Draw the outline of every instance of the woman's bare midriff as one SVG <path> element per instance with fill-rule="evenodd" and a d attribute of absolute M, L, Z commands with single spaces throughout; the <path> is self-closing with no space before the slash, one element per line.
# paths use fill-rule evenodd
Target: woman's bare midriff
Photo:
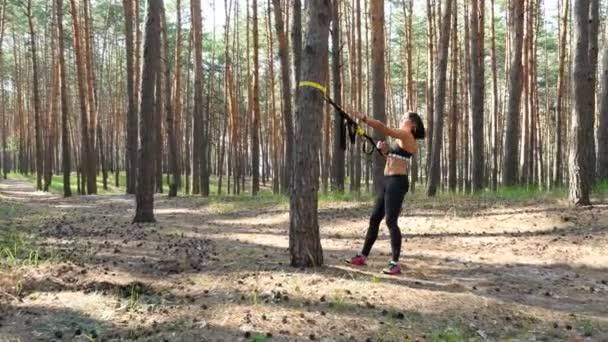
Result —
<path fill-rule="evenodd" d="M 394 158 L 389 156 L 386 159 L 384 171 L 384 175 L 387 176 L 403 175 L 407 175 L 408 167 L 408 163 L 406 160 Z"/>

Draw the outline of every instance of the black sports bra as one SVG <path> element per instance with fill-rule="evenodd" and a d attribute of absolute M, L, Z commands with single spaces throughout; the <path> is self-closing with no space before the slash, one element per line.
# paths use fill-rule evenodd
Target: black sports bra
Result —
<path fill-rule="evenodd" d="M 409 159 L 412 155 L 411 153 L 401 148 L 398 144 L 394 143 L 390 145 L 389 152 L 388 156 L 397 158 L 398 159 Z"/>

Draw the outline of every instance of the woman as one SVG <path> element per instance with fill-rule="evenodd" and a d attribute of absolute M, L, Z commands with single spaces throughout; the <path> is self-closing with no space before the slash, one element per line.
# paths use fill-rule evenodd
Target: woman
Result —
<path fill-rule="evenodd" d="M 382 140 L 378 142 L 377 147 L 386 158 L 384 173 L 383 191 L 376 199 L 362 251 L 354 257 L 347 261 L 354 265 L 365 265 L 371 249 L 377 238 L 381 221 L 384 217 L 390 233 L 392 258 L 387 268 L 383 269 L 383 273 L 393 275 L 401 273 L 401 269 L 398 262 L 401 250 L 402 237 L 398 224 L 398 220 L 404 197 L 409 188 L 408 171 L 408 159 L 418 151 L 417 139 L 425 139 L 425 128 L 419 115 L 411 112 L 404 117 L 399 128 L 389 128 L 381 122 L 368 117 L 364 114 L 354 113 L 353 115 L 374 129 L 397 140 L 391 146 Z"/>

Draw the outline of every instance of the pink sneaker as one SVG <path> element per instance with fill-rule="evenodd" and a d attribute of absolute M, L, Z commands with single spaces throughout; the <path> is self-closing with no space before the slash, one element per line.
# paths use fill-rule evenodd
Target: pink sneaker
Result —
<path fill-rule="evenodd" d="M 347 262 L 353 265 L 360 266 L 366 265 L 367 261 L 367 257 L 366 257 L 362 255 L 355 255 L 357 256 L 353 257 L 349 260 L 347 260 Z"/>
<path fill-rule="evenodd" d="M 400 265 L 392 262 L 386 267 L 381 271 L 385 274 L 392 275 L 396 275 L 401 273 L 401 270 Z"/>

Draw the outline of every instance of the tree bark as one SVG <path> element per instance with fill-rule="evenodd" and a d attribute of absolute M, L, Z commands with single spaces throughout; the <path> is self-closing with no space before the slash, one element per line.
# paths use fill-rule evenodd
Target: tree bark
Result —
<path fill-rule="evenodd" d="M 457 188 L 457 154 L 457 136 L 458 114 L 459 110 L 458 105 L 458 70 L 459 66 L 458 61 L 458 35 L 457 24 L 457 0 L 453 0 L 453 18 L 451 34 L 452 32 L 452 43 L 451 82 L 451 107 L 449 111 L 449 129 L 448 136 L 449 158 L 448 175 L 448 187 L 451 192 L 455 192 Z"/>
<path fill-rule="evenodd" d="M 434 102 L 435 106 L 434 111 L 433 141 L 435 142 L 432 147 L 431 158 L 429 169 L 429 180 L 427 190 L 427 196 L 435 196 L 440 180 L 440 160 L 442 143 L 440 143 L 443 139 L 443 119 L 445 107 L 446 81 L 446 75 L 449 43 L 452 6 L 452 0 L 446 0 L 443 15 L 439 46 L 439 59 L 435 71 L 435 75 L 437 78 Z"/>
<path fill-rule="evenodd" d="M 287 37 L 285 32 L 280 0 L 273 0 L 275 22 L 275 26 L 277 34 L 278 44 L 278 52 L 281 65 L 281 77 L 283 109 L 283 114 L 285 130 L 285 164 L 283 170 L 283 176 L 281 180 L 281 188 L 284 193 L 288 192 L 290 187 L 290 180 L 293 162 L 294 136 L 291 96 L 291 79 L 289 61 L 289 50 Z"/>
<path fill-rule="evenodd" d="M 573 108 L 571 122 L 569 161 L 569 201 L 575 205 L 590 205 L 591 182 L 589 170 L 590 166 L 589 150 L 592 146 L 593 133 L 593 101 L 590 95 L 592 88 L 592 79 L 589 52 L 589 0 L 575 0 L 573 6 L 573 44 L 574 48 L 573 65 Z"/>
<path fill-rule="evenodd" d="M 333 89 L 332 93 L 333 99 L 338 105 L 342 105 L 342 95 L 341 90 L 342 86 L 341 79 L 341 49 L 340 32 L 341 34 L 340 19 L 340 1 L 332 1 L 332 28 L 331 32 L 332 38 L 332 73 Z M 333 139 L 332 178 L 332 191 L 344 192 L 345 174 L 345 152 L 342 146 L 342 142 L 345 138 L 342 132 L 343 122 L 340 112 L 334 111 L 333 120 Z"/>
<path fill-rule="evenodd" d="M 317 212 L 318 204 L 320 133 L 323 111 L 323 99 L 321 94 L 316 90 L 309 87 L 299 87 L 296 104 L 295 126 L 296 130 L 295 141 L 295 160 L 293 174 L 293 186 L 290 198 L 290 234 L 289 247 L 291 255 L 291 265 L 297 267 L 307 267 L 323 265 L 323 253 L 321 245 Z M 312 0 L 307 2 L 306 13 L 306 44 L 303 50 L 302 63 L 302 78 L 323 83 L 327 76 L 323 74 L 325 68 L 319 67 L 327 62 L 328 52 L 328 38 L 330 17 L 330 0 Z"/>
<path fill-rule="evenodd" d="M 89 0 L 83 0 L 84 14 L 82 31 L 83 30 L 84 55 L 84 59 L 86 71 L 86 84 L 89 118 L 89 146 L 90 152 L 88 162 L 88 169 L 87 186 L 89 194 L 97 194 L 97 159 L 98 161 L 97 151 L 99 143 L 95 138 L 97 127 L 97 114 L 95 102 L 95 82 L 93 70 L 91 47 L 90 21 L 89 4 Z"/>
<path fill-rule="evenodd" d="M 91 152 L 89 133 L 89 122 L 87 106 L 86 76 L 84 66 L 85 61 L 83 60 L 80 34 L 79 19 L 80 15 L 76 6 L 75 0 L 70 0 L 73 26 L 73 36 L 76 59 L 76 65 L 78 81 L 80 111 L 81 117 L 81 144 L 80 151 L 81 158 L 80 162 L 81 178 L 82 182 L 86 185 L 86 189 L 81 189 L 83 193 L 91 193 L 94 188 L 90 181 L 95 182 L 95 178 L 89 180 L 91 172 L 90 166 L 94 157 Z"/>
<path fill-rule="evenodd" d="M 512 31 L 511 34 L 511 62 L 509 76 L 509 98 L 508 107 L 506 115 L 506 127 L 503 158 L 503 164 L 502 183 L 506 186 L 516 185 L 517 177 L 518 135 L 519 129 L 522 82 L 522 49 L 523 23 L 524 17 L 523 4 L 524 0 L 512 0 L 510 11 Z"/>
<path fill-rule="evenodd" d="M 559 56 L 558 79 L 556 120 L 555 129 L 555 149 L 554 164 L 553 185 L 558 186 L 562 185 L 563 179 L 563 174 L 562 149 L 563 144 L 562 131 L 564 113 L 565 96 L 564 98 L 565 78 L 565 60 L 567 52 L 567 36 L 568 20 L 569 0 L 562 0 L 561 3 L 562 8 L 561 21 L 559 27 Z"/>
<path fill-rule="evenodd" d="M 591 83 L 591 90 L 589 94 L 591 98 L 591 114 L 592 112 L 590 127 L 595 128 L 595 118 L 597 110 L 596 104 L 597 78 L 599 46 L 599 31 L 600 21 L 599 0 L 589 0 L 589 59 Z M 595 136 L 589 142 L 589 146 L 587 151 L 589 160 L 589 180 L 592 187 L 595 182 L 596 178 L 595 166 L 596 164 L 596 155 Z"/>
<path fill-rule="evenodd" d="M 33 73 L 32 75 L 33 79 L 33 90 L 34 112 L 35 147 L 36 183 L 37 190 L 42 190 L 43 162 L 42 131 L 40 114 L 40 101 L 38 79 L 39 79 L 36 43 L 36 39 L 33 20 L 32 5 L 31 0 L 28 0 L 27 5 L 27 14 L 30 32 L 29 31 L 31 48 Z"/>
<path fill-rule="evenodd" d="M 471 94 L 471 121 L 472 125 L 471 129 L 472 143 L 472 191 L 477 192 L 482 190 L 484 186 L 484 140 L 483 136 L 484 132 L 484 100 L 485 96 L 483 55 L 484 57 L 483 44 L 483 22 L 484 0 L 472 0 L 471 4 L 470 25 L 471 32 L 470 37 L 470 48 L 471 56 L 470 60 Z"/>
<path fill-rule="evenodd" d="M 495 0 L 491 0 L 491 57 L 492 79 L 492 120 L 493 124 L 492 131 L 492 170 L 491 187 L 493 191 L 497 191 L 498 181 L 498 144 L 499 140 L 498 133 L 498 118 L 499 106 L 498 91 L 497 72 L 496 49 L 495 13 L 494 8 Z"/>
<path fill-rule="evenodd" d="M 0 110 L 2 113 L 1 123 L 2 127 L 1 135 L 2 133 L 2 157 L 0 160 L 1 165 L 0 172 L 2 172 L 2 177 L 7 180 L 7 175 L 9 171 L 8 163 L 9 159 L 7 156 L 7 130 L 6 128 L 7 122 L 6 116 L 4 82 L 0 85 L 2 108 Z M 6 0 L 2 0 L 2 4 L 0 18 L 0 69 L 3 69 L 4 65 L 4 60 L 3 51 L 2 47 L 5 30 L 6 14 Z"/>
<path fill-rule="evenodd" d="M 259 191 L 260 186 L 259 182 L 260 172 L 260 139 L 259 135 L 260 127 L 260 109 L 259 96 L 260 92 L 259 81 L 259 45 L 258 22 L 257 0 L 253 0 L 252 4 L 253 10 L 252 16 L 253 18 L 253 70 L 253 114 L 251 130 L 252 154 L 252 195 L 255 196 Z"/>
<path fill-rule="evenodd" d="M 605 43 L 603 51 L 602 64 L 599 82 L 600 82 L 599 111 L 599 122 L 597 130 L 598 142 L 597 165 L 597 176 L 599 180 L 604 181 L 608 179 L 608 44 Z M 604 42 L 608 42 L 608 26 L 606 29 Z"/>
<path fill-rule="evenodd" d="M 171 78 L 170 65 L 168 53 L 169 49 L 168 39 L 168 34 L 164 6 L 161 9 L 161 23 L 162 41 L 161 58 L 164 63 L 161 63 L 161 70 L 163 70 L 164 78 L 164 92 L 165 96 L 164 103 L 165 107 L 164 109 L 166 121 L 167 139 L 169 149 L 168 156 L 170 179 L 169 190 L 168 197 L 176 197 L 180 181 L 180 171 L 178 165 L 178 156 L 179 152 L 177 146 L 176 134 L 175 133 L 174 108 L 171 102 Z"/>
<path fill-rule="evenodd" d="M 371 19 L 372 33 L 372 45 L 374 48 L 372 51 L 372 101 L 373 99 L 372 111 L 374 118 L 382 122 L 386 122 L 385 105 L 385 61 L 384 8 L 384 0 L 371 0 L 369 7 Z M 384 158 L 376 152 L 373 156 L 373 185 L 374 193 L 379 194 L 383 191 Z M 380 132 L 375 130 L 372 137 L 376 140 L 384 140 L 386 137 Z"/>
<path fill-rule="evenodd" d="M 434 50 L 435 35 L 433 13 L 433 7 L 430 0 L 426 0 L 427 8 L 427 46 L 428 44 L 427 53 L 427 68 L 426 93 L 427 105 L 426 103 L 427 111 L 427 123 L 426 128 L 429 133 L 427 136 L 427 140 L 426 147 L 427 153 L 426 166 L 425 170 L 427 181 L 428 183 L 432 149 L 433 143 L 433 135 L 434 127 L 433 123 L 434 115 L 434 88 L 435 84 L 434 71 L 434 63 L 435 57 Z"/>
<path fill-rule="evenodd" d="M 145 33 L 145 40 L 141 86 L 141 106 L 139 118 L 141 144 L 139 150 L 138 183 L 136 193 L 136 211 L 134 222 L 155 222 L 153 210 L 154 206 L 154 169 L 149 166 L 150 160 L 154 160 L 154 128 L 155 96 L 161 96 L 155 93 L 156 79 L 159 75 L 160 61 L 161 27 L 161 16 L 163 5 L 163 0 L 148 0 L 148 12 Z"/>
<path fill-rule="evenodd" d="M 302 30 L 301 7 L 302 7 L 301 0 L 293 0 L 293 18 L 291 35 L 292 39 L 292 44 L 293 62 L 296 87 L 299 85 L 301 74 L 302 45 Z M 298 91 L 295 92 L 297 98 Z"/>
<path fill-rule="evenodd" d="M 127 97 L 128 103 L 126 128 L 126 186 L 128 194 L 135 194 L 137 179 L 137 167 L 138 133 L 137 110 L 135 85 L 134 54 L 134 44 L 133 40 L 134 36 L 133 21 L 133 0 L 123 0 L 123 4 L 125 20 L 125 32 L 126 38 L 125 42 L 126 54 L 126 59 Z"/>

